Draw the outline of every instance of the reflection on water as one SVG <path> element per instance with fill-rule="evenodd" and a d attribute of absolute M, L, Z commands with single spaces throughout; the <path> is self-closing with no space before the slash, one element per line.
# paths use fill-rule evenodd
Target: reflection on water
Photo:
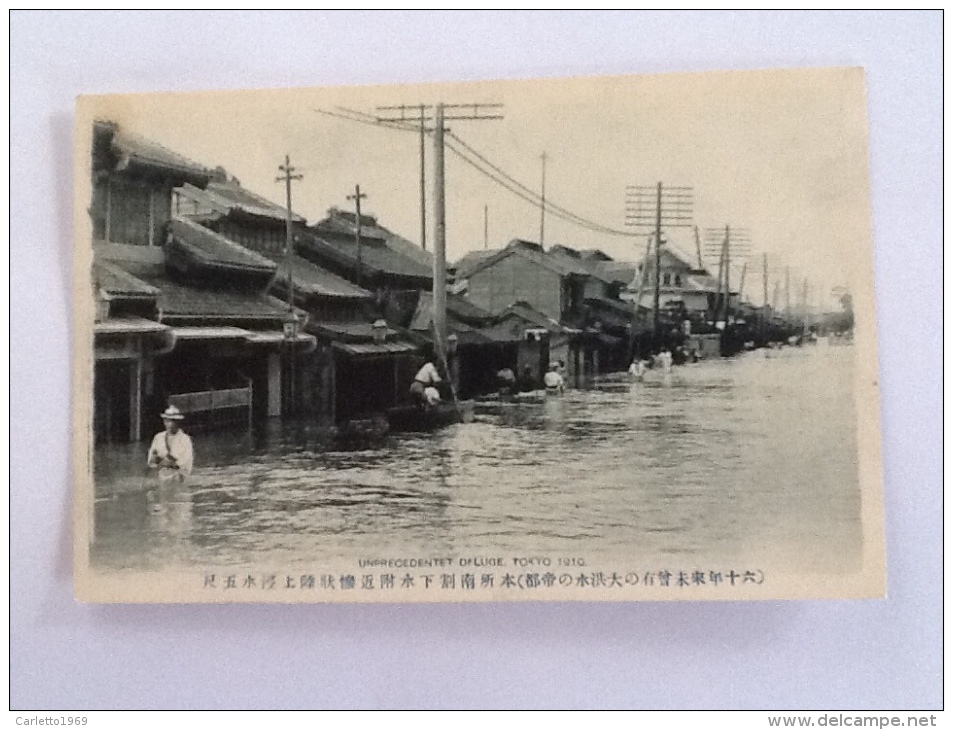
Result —
<path fill-rule="evenodd" d="M 624 376 L 610 377 L 592 389 L 522 404 L 499 404 L 481 409 L 476 421 L 427 434 L 393 434 L 380 442 L 340 447 L 316 429 L 300 425 L 258 434 L 195 435 L 197 471 L 187 484 L 156 488 L 144 469 L 146 444 L 97 451 L 97 481 L 95 565 L 113 568 L 148 569 L 225 564 L 313 565 L 331 557 L 387 557 L 415 551 L 464 555 L 575 555 L 597 551 L 650 559 L 673 555 L 688 560 L 743 559 L 749 564 L 828 572 L 853 571 L 859 564 L 862 538 L 851 381 L 852 348 L 815 347 L 741 356 L 682 367 L 667 375 L 650 371 L 642 383 L 628 383 Z"/>

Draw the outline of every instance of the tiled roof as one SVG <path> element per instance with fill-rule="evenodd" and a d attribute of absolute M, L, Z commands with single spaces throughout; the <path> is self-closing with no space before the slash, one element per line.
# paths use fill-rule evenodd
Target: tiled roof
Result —
<path fill-rule="evenodd" d="M 626 285 L 630 284 L 635 277 L 637 268 L 635 264 L 629 262 L 617 261 L 607 261 L 601 262 L 597 261 L 593 263 L 598 269 L 602 271 L 605 277 L 614 283 Z"/>
<path fill-rule="evenodd" d="M 461 295 L 447 295 L 447 310 L 466 322 L 476 323 L 482 320 L 488 320 L 492 318 L 492 314 L 488 311 L 474 304 L 469 300 Z"/>
<path fill-rule="evenodd" d="M 486 249 L 468 252 L 454 264 L 456 275 L 458 279 L 467 277 L 471 270 L 484 260 L 499 253 L 500 249 Z"/>
<path fill-rule="evenodd" d="M 387 233 L 385 244 L 390 248 L 399 253 L 414 259 L 427 268 L 432 271 L 433 263 L 433 257 L 431 253 L 422 249 L 419 245 L 392 232 L 386 229 L 380 228 Z"/>
<path fill-rule="evenodd" d="M 432 269 L 413 258 L 400 253 L 390 248 L 381 240 L 362 241 L 360 256 L 362 276 L 368 272 L 430 280 L 432 276 Z M 308 233 L 302 234 L 299 239 L 301 248 L 310 251 L 320 260 L 325 258 L 349 269 L 356 269 L 358 260 L 357 244 L 352 238 L 323 238 L 317 230 L 313 229 Z"/>
<path fill-rule="evenodd" d="M 236 182 L 211 181 L 204 190 L 188 183 L 176 189 L 177 193 L 200 204 L 224 214 L 237 211 L 256 217 L 282 221 L 286 221 L 287 213 L 285 208 L 262 197 L 242 187 Z M 303 223 L 306 219 L 293 213 L 291 218 L 296 222 Z"/>
<path fill-rule="evenodd" d="M 291 260 L 291 271 L 295 289 L 309 296 L 331 297 L 351 299 L 372 299 L 373 295 L 368 291 L 351 283 L 344 279 L 318 266 L 298 255 L 292 255 Z M 287 267 L 283 259 L 276 259 L 277 269 L 276 279 L 284 285 L 287 280 Z"/>
<path fill-rule="evenodd" d="M 158 289 L 159 293 L 157 304 L 162 318 L 176 318 L 183 317 L 213 320 L 266 320 L 281 326 L 287 315 L 287 308 L 277 300 L 261 292 L 252 292 L 235 289 L 211 288 L 201 287 L 174 280 L 165 275 L 148 276 L 148 283 Z"/>
<path fill-rule="evenodd" d="M 553 247 L 548 253 L 548 255 L 564 263 L 566 267 L 572 269 L 573 273 L 583 276 L 589 276 L 609 284 L 615 283 L 613 279 L 609 277 L 596 261 L 586 260 L 579 258 L 577 251 L 575 256 L 565 247 Z"/>
<path fill-rule="evenodd" d="M 189 219 L 180 217 L 171 219 L 169 229 L 172 235 L 172 246 L 177 249 L 192 263 L 200 267 L 223 268 L 234 270 L 242 270 L 253 273 L 269 274 L 275 272 L 276 266 L 272 261 Z"/>
<path fill-rule="evenodd" d="M 326 217 L 314 225 L 315 231 L 341 235 L 356 236 L 356 223 L 357 219 L 354 213 L 340 210 L 336 208 L 331 208 Z M 375 217 L 364 214 L 361 218 L 361 230 L 362 238 L 385 240 L 391 233 L 385 229 L 380 227 Z"/>
<path fill-rule="evenodd" d="M 579 251 L 580 257 L 584 259 L 584 260 L 610 262 L 614 259 L 600 249 L 584 249 Z"/>
<path fill-rule="evenodd" d="M 416 352 L 417 346 L 411 343 L 403 341 L 378 343 L 370 342 L 353 343 L 333 342 L 332 346 L 336 349 L 355 356 L 364 356 L 406 354 Z"/>
<path fill-rule="evenodd" d="M 514 315 L 538 327 L 544 328 L 552 332 L 560 332 L 564 329 L 560 323 L 537 310 L 527 303 L 521 301 L 515 303 L 497 315 L 497 321 L 503 320 L 510 316 Z"/>
<path fill-rule="evenodd" d="M 459 321 L 474 324 L 488 321 L 493 318 L 492 314 L 474 305 L 463 297 L 447 295 L 447 310 L 448 316 L 453 317 Z M 433 302 L 433 295 L 429 292 L 421 292 L 418 299 L 417 307 L 408 329 L 417 330 L 425 330 L 430 328 L 432 320 Z"/>
<path fill-rule="evenodd" d="M 491 255 L 479 258 L 474 257 L 473 265 L 462 270 L 458 267 L 457 278 L 466 278 L 493 265 L 511 255 L 517 255 L 527 259 L 562 276 L 596 276 L 583 262 L 568 256 L 543 251 L 538 244 L 518 239 L 514 239 L 503 249 L 495 251 Z"/>
<path fill-rule="evenodd" d="M 96 261 L 93 265 L 93 284 L 114 298 L 155 299 L 159 293 L 157 289 L 132 275 L 113 264 L 102 261 Z"/>
<path fill-rule="evenodd" d="M 210 170 L 196 162 L 155 142 L 143 138 L 108 121 L 97 121 L 95 125 L 95 135 L 106 142 L 118 161 L 115 169 L 124 169 L 131 164 L 180 174 L 187 178 L 204 184 L 213 176 Z"/>
<path fill-rule="evenodd" d="M 373 339 L 374 331 L 372 323 L 358 322 L 316 321 L 310 321 L 308 327 L 316 332 L 342 340 L 358 342 Z M 385 331 L 385 338 L 395 338 L 399 332 L 388 327 Z"/>
<path fill-rule="evenodd" d="M 584 300 L 586 304 L 598 309 L 605 309 L 613 311 L 623 315 L 631 316 L 633 313 L 633 308 L 631 304 L 618 300 L 611 299 L 603 297 L 595 297 L 593 298 L 587 298 Z"/>

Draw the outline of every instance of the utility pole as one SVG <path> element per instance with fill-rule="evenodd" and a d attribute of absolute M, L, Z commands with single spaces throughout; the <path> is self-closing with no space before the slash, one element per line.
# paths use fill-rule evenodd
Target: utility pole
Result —
<path fill-rule="evenodd" d="M 541 215 L 540 220 L 540 247 L 545 250 L 545 240 L 544 236 L 545 230 L 546 185 L 546 165 L 547 155 L 545 151 L 541 155 L 541 198 L 540 211 Z"/>
<path fill-rule="evenodd" d="M 725 325 L 726 331 L 728 326 L 730 314 L 730 301 L 731 297 L 730 284 L 730 248 L 731 244 L 730 233 L 730 227 L 726 223 L 725 230 L 725 287 L 726 291 L 725 302 Z"/>
<path fill-rule="evenodd" d="M 288 311 L 293 314 L 293 279 L 291 267 L 291 258 L 293 254 L 293 227 L 291 199 L 291 182 L 303 179 L 303 175 L 294 173 L 296 169 L 290 163 L 290 156 L 286 155 L 284 164 L 279 166 L 279 171 L 283 174 L 276 178 L 276 182 L 284 182 L 286 190 L 286 228 L 285 261 L 288 277 Z"/>
<path fill-rule="evenodd" d="M 358 286 L 362 286 L 362 271 L 363 267 L 362 258 L 362 243 L 361 234 L 362 230 L 361 207 L 361 200 L 367 198 L 367 195 L 361 193 L 359 184 L 355 186 L 355 191 L 354 195 L 348 195 L 346 199 L 355 201 L 356 214 L 355 225 L 355 236 L 357 260 L 356 282 Z"/>
<path fill-rule="evenodd" d="M 726 240 L 722 239 L 719 249 L 718 280 L 717 287 L 717 293 L 715 302 L 714 323 L 717 325 L 723 304 L 723 296 L 724 272 L 726 248 Z"/>
<path fill-rule="evenodd" d="M 807 278 L 805 278 L 803 283 L 802 300 L 801 313 L 802 311 L 803 333 L 807 334 L 809 327 L 808 299 L 809 285 Z"/>
<path fill-rule="evenodd" d="M 504 118 L 499 112 L 503 105 L 496 103 L 463 103 L 447 104 L 441 103 L 434 106 L 419 104 L 412 106 L 403 105 L 378 107 L 378 111 L 398 112 L 383 116 L 378 114 L 376 121 L 419 125 L 422 134 L 427 131 L 427 123 L 433 119 L 434 165 L 433 209 L 434 223 L 433 270 L 434 327 L 436 352 L 446 360 L 446 246 L 444 136 L 447 131 L 444 126 L 446 121 L 479 120 L 498 120 Z M 414 111 L 414 116 L 407 115 L 410 110 Z M 424 214 L 422 203 L 422 219 Z"/>
<path fill-rule="evenodd" d="M 762 258 L 763 269 L 762 273 L 763 295 L 763 301 L 761 321 L 762 337 L 766 329 L 766 319 L 768 308 L 768 261 L 766 251 Z"/>
<path fill-rule="evenodd" d="M 774 285 L 772 297 L 772 312 L 773 316 L 777 316 L 779 310 L 780 298 L 780 283 L 777 279 Z"/>
<path fill-rule="evenodd" d="M 653 331 L 657 336 L 659 328 L 660 290 L 661 274 L 660 270 L 661 260 L 661 240 L 662 183 L 658 182 L 657 187 L 656 216 L 655 241 L 656 239 L 655 258 L 654 293 L 653 300 Z"/>
<path fill-rule="evenodd" d="M 295 169 L 290 162 L 290 156 L 286 154 L 285 163 L 278 168 L 282 175 L 276 178 L 276 182 L 284 181 L 286 196 L 286 223 L 285 266 L 288 279 L 287 284 L 288 288 L 287 297 L 289 323 L 291 327 L 291 337 L 286 336 L 284 340 L 288 344 L 289 382 L 288 412 L 293 412 L 295 404 L 295 374 L 294 351 L 297 329 L 294 311 L 294 283 L 292 270 L 293 244 L 293 218 L 291 198 L 291 182 L 303 179 L 302 174 L 295 174 Z"/>
<path fill-rule="evenodd" d="M 419 179 L 421 248 L 427 251 L 426 198 L 425 145 L 426 135 L 429 130 L 427 126 L 427 120 L 428 110 L 434 107 L 422 103 L 415 105 L 377 106 L 378 114 L 376 118 L 378 122 L 388 122 L 417 125 L 419 136 Z M 380 112 L 389 112 L 388 116 L 381 116 Z"/>
<path fill-rule="evenodd" d="M 743 291 L 746 269 L 746 259 L 749 254 L 751 241 L 749 229 L 737 227 L 727 224 L 722 228 L 710 228 L 706 230 L 706 248 L 710 256 L 715 250 L 719 250 L 719 271 L 718 296 L 716 300 L 716 322 L 723 310 L 725 326 L 727 326 L 730 316 L 731 292 L 731 263 L 733 258 L 741 258 L 743 265 L 739 293 L 739 300 Z"/>
<path fill-rule="evenodd" d="M 407 105 L 377 106 L 376 120 L 380 123 L 392 123 L 402 125 L 416 125 L 419 132 L 421 247 L 427 250 L 425 155 L 425 135 L 432 130 L 427 125 L 436 114 L 435 106 L 420 103 L 415 105 Z M 498 112 L 503 104 L 491 103 L 466 103 L 464 104 L 443 104 L 445 120 L 498 120 L 504 118 Z M 445 113 L 448 109 L 453 110 L 450 117 Z"/>
<path fill-rule="evenodd" d="M 785 267 L 785 283 L 784 287 L 785 303 L 785 317 L 786 319 L 790 318 L 791 311 L 790 282 L 790 267 Z"/>
<path fill-rule="evenodd" d="M 655 241 L 653 312 L 653 331 L 656 341 L 659 337 L 660 322 L 661 248 L 663 241 L 662 227 L 690 227 L 692 223 L 693 191 L 691 187 L 663 186 L 662 181 L 650 186 L 626 186 L 626 225 L 640 227 L 653 233 Z"/>
<path fill-rule="evenodd" d="M 422 103 L 419 107 L 419 146 L 420 168 L 420 209 L 421 245 L 423 250 L 426 251 L 426 193 L 425 170 L 425 144 L 426 130 L 425 119 L 426 107 Z"/>
<path fill-rule="evenodd" d="M 696 247 L 696 251 L 698 266 L 698 270 L 704 270 L 704 265 L 701 250 L 701 245 L 700 240 L 699 229 L 697 225 L 694 228 L 694 235 Z"/>
<path fill-rule="evenodd" d="M 653 237 L 650 235 L 647 240 L 644 254 L 640 268 L 639 284 L 634 304 L 630 328 L 629 349 L 629 363 L 634 359 L 635 351 L 635 342 L 636 332 L 639 321 L 639 312 L 645 284 L 649 268 L 649 260 Z"/>
<path fill-rule="evenodd" d="M 444 104 L 438 104 L 435 111 L 434 142 L 434 199 L 435 237 L 433 255 L 433 300 L 434 304 L 433 321 L 436 349 L 439 356 L 446 359 L 446 246 L 445 191 L 444 128 Z"/>
<path fill-rule="evenodd" d="M 488 249 L 488 206 L 484 204 L 484 250 Z"/>

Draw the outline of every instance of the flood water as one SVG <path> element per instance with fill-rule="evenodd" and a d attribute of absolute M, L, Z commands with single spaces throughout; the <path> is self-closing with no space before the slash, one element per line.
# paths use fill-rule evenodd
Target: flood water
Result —
<path fill-rule="evenodd" d="M 302 423 L 253 436 L 243 433 L 195 435 L 196 471 L 185 485 L 157 490 L 145 467 L 147 442 L 97 450 L 94 566 L 105 569 L 158 570 L 223 565 L 314 565 L 335 557 L 374 558 L 415 553 L 463 555 L 571 555 L 599 553 L 691 560 L 737 559 L 809 572 L 835 573 L 855 570 L 860 562 L 862 539 L 852 384 L 853 348 L 820 345 L 741 355 L 679 367 L 670 374 L 649 370 L 643 383 L 630 383 L 624 374 L 605 377 L 591 388 L 524 404 L 507 404 L 479 411 L 475 421 L 421 434 L 393 434 L 377 442 L 344 449 Z"/>

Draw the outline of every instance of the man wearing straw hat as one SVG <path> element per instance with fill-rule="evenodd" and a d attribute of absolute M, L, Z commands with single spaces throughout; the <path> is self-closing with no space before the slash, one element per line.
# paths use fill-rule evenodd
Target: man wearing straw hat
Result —
<path fill-rule="evenodd" d="M 193 466 L 193 448 L 191 439 L 180 427 L 184 416 L 177 407 L 170 405 L 161 415 L 165 429 L 154 437 L 149 451 L 148 466 L 152 468 L 159 468 L 159 481 L 183 480 L 191 474 Z"/>

